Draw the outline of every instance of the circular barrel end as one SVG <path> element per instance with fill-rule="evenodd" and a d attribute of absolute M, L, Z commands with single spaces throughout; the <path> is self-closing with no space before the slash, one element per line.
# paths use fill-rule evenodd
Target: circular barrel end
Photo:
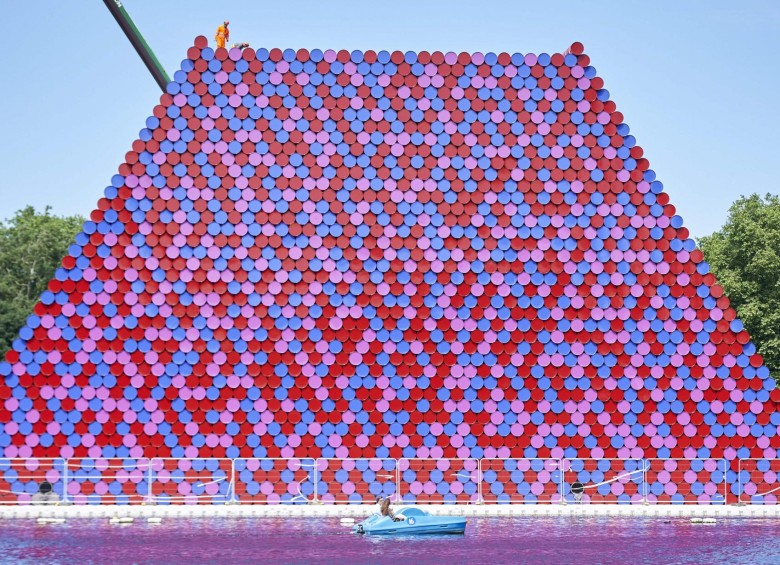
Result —
<path fill-rule="evenodd" d="M 575 42 L 571 44 L 572 45 L 568 48 L 567 52 L 577 56 L 583 54 L 584 50 L 584 45 L 580 42 Z"/>
<path fill-rule="evenodd" d="M 206 37 L 201 35 L 202 36 L 197 36 L 194 41 L 194 44 L 196 48 L 202 49 L 208 46 L 208 41 Z"/>

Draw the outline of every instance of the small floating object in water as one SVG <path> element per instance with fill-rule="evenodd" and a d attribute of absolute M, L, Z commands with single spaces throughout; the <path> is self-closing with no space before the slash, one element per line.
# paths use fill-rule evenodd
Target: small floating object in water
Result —
<path fill-rule="evenodd" d="M 695 517 L 690 519 L 691 524 L 716 524 L 716 519 L 714 518 L 701 518 Z"/>
<path fill-rule="evenodd" d="M 161 524 L 162 522 L 162 518 L 160 517 L 150 517 L 147 519 L 147 523 L 150 524 Z"/>
<path fill-rule="evenodd" d="M 126 516 L 122 517 L 113 516 L 115 517 L 110 518 L 109 523 L 114 524 L 131 524 L 135 521 L 133 517 Z"/>
<path fill-rule="evenodd" d="M 37 517 L 37 524 L 60 524 L 65 523 L 65 518 L 45 517 Z"/>
<path fill-rule="evenodd" d="M 340 519 L 340 523 L 343 524 L 353 524 L 355 521 L 355 519 L 351 517 L 343 517 Z"/>

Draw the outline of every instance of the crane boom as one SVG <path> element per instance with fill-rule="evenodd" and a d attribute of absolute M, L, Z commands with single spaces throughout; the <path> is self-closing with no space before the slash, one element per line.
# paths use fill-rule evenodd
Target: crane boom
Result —
<path fill-rule="evenodd" d="M 132 45 L 163 92 L 166 92 L 167 85 L 171 80 L 123 6 L 120 0 L 102 0 Z"/>

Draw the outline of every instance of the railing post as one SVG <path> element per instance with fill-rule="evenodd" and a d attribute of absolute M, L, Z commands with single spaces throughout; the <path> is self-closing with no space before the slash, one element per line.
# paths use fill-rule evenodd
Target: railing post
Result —
<path fill-rule="evenodd" d="M 647 467 L 648 467 L 646 458 L 641 460 L 642 468 L 642 479 L 643 497 L 642 502 L 644 505 L 648 504 L 648 499 L 647 494 L 648 494 L 647 471 Z"/>
<path fill-rule="evenodd" d="M 564 492 L 564 479 L 565 459 L 560 459 L 558 464 L 559 470 L 559 491 L 561 498 L 560 503 L 565 505 L 566 503 Z"/>
<path fill-rule="evenodd" d="M 313 478 L 313 502 L 317 504 L 318 498 L 318 474 L 319 458 L 312 460 L 314 461 Z"/>
<path fill-rule="evenodd" d="M 68 475 L 69 459 L 63 459 L 63 497 L 62 499 L 64 504 L 68 504 Z"/>
<path fill-rule="evenodd" d="M 403 503 L 403 499 L 401 493 L 401 478 L 400 461 L 404 460 L 404 458 L 396 459 L 396 496 L 399 503 Z"/>
<path fill-rule="evenodd" d="M 743 491 L 742 480 L 741 472 L 743 459 L 739 459 L 738 462 L 738 504 L 742 504 L 742 495 Z"/>
<path fill-rule="evenodd" d="M 724 506 L 727 505 L 728 495 L 728 479 L 727 475 L 728 471 L 728 462 L 724 457 L 723 461 L 724 465 L 724 474 L 723 478 L 724 488 Z"/>
<path fill-rule="evenodd" d="M 231 459 L 231 480 L 230 484 L 231 494 L 231 498 L 230 502 L 237 505 L 238 501 L 236 494 L 236 478 L 235 459 Z"/>
<path fill-rule="evenodd" d="M 395 490 L 393 494 L 394 502 L 398 502 L 398 459 L 391 459 L 394 463 L 393 474 Z"/>
<path fill-rule="evenodd" d="M 153 495 L 153 466 L 154 458 L 150 458 L 152 459 L 147 459 L 149 465 L 148 470 L 148 492 L 147 496 L 149 504 L 155 504 L 155 499 Z"/>
<path fill-rule="evenodd" d="M 477 462 L 477 466 L 478 486 L 477 493 L 478 495 L 477 504 L 483 504 L 483 497 L 482 493 L 483 489 L 483 483 L 482 464 L 483 460 L 481 457 Z"/>
<path fill-rule="evenodd" d="M 399 503 L 402 503 L 403 501 L 401 493 L 401 480 L 400 461 L 403 459 L 396 459 L 396 496 Z"/>

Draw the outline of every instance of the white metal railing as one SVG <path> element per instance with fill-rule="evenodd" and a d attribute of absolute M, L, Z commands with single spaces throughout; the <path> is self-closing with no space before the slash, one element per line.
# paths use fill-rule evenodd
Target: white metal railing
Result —
<path fill-rule="evenodd" d="M 247 504 L 308 503 L 316 500 L 317 468 L 317 460 L 313 458 L 240 458 L 233 461 L 233 472 L 234 484 L 231 490 L 233 494 L 232 503 Z M 312 484 L 312 493 L 303 493 L 302 485 Z M 286 487 L 286 491 L 278 492 L 280 486 Z M 252 491 L 252 487 L 257 487 L 257 492 Z"/>
<path fill-rule="evenodd" d="M 484 458 L 479 461 L 480 485 L 480 502 L 489 504 L 498 503 L 546 504 L 562 502 L 563 497 L 562 471 L 564 464 L 562 460 L 554 458 L 526 458 L 522 459 L 502 458 Z M 515 492 L 506 492 L 507 487 L 514 488 Z"/>
<path fill-rule="evenodd" d="M 31 499 L 39 492 L 39 488 L 43 483 L 47 483 L 54 494 L 42 497 L 51 500 L 63 500 L 66 495 L 67 468 L 66 459 L 62 458 L 38 458 L 34 459 L 22 458 L 0 458 L 0 504 L 18 504 L 20 500 Z"/>
<path fill-rule="evenodd" d="M 738 500 L 740 504 L 780 504 L 780 459 L 740 459 L 738 463 Z"/>
<path fill-rule="evenodd" d="M 481 502 L 480 490 L 482 481 L 479 464 L 479 460 L 459 458 L 443 459 L 403 458 L 398 460 L 398 482 L 396 491 L 400 500 L 419 499 L 428 503 L 477 503 Z M 408 481 L 404 478 L 405 472 L 414 473 L 414 478 Z M 437 480 L 433 480 L 431 476 L 441 477 Z M 467 490 L 474 490 L 470 494 Z"/>
<path fill-rule="evenodd" d="M 128 502 L 142 503 L 150 501 L 149 486 L 151 482 L 152 460 L 145 458 L 134 459 L 110 458 L 95 459 L 91 458 L 77 458 L 64 460 L 63 469 L 63 502 L 79 504 L 88 503 L 97 497 L 101 502 L 117 501 L 126 496 Z M 122 485 L 123 483 L 138 484 L 146 486 L 133 493 L 111 492 L 109 485 L 113 484 Z M 115 479 L 112 483 L 107 483 L 111 479 Z M 104 489 L 109 492 L 99 492 Z"/>
<path fill-rule="evenodd" d="M 575 504 L 621 503 L 628 504 L 780 504 L 780 459 L 618 459 L 514 459 L 494 458 L 472 459 L 359 458 L 353 459 L 319 458 L 136 458 L 36 458 L 0 458 L 0 504 L 58 503 L 77 504 L 305 504 L 315 502 L 330 504 L 372 504 L 378 495 L 394 496 L 396 501 L 450 504 Z M 45 481 L 53 494 L 42 497 L 36 492 Z"/>
<path fill-rule="evenodd" d="M 317 502 L 339 504 L 371 504 L 375 502 L 378 496 L 389 496 L 400 502 L 399 486 L 401 481 L 399 460 L 390 458 L 318 458 L 315 463 L 316 469 L 315 493 Z M 337 475 L 345 473 L 349 477 L 356 474 L 362 474 L 362 479 L 356 483 L 351 480 L 339 481 Z M 332 474 L 333 481 L 328 480 Z M 335 488 L 330 487 L 335 483 Z"/>
<path fill-rule="evenodd" d="M 147 503 L 154 504 L 177 502 L 189 503 L 207 500 L 211 503 L 226 503 L 235 501 L 235 463 L 233 459 L 217 458 L 152 458 L 149 467 L 148 492 Z M 157 486 L 162 486 L 162 492 L 154 492 Z"/>

